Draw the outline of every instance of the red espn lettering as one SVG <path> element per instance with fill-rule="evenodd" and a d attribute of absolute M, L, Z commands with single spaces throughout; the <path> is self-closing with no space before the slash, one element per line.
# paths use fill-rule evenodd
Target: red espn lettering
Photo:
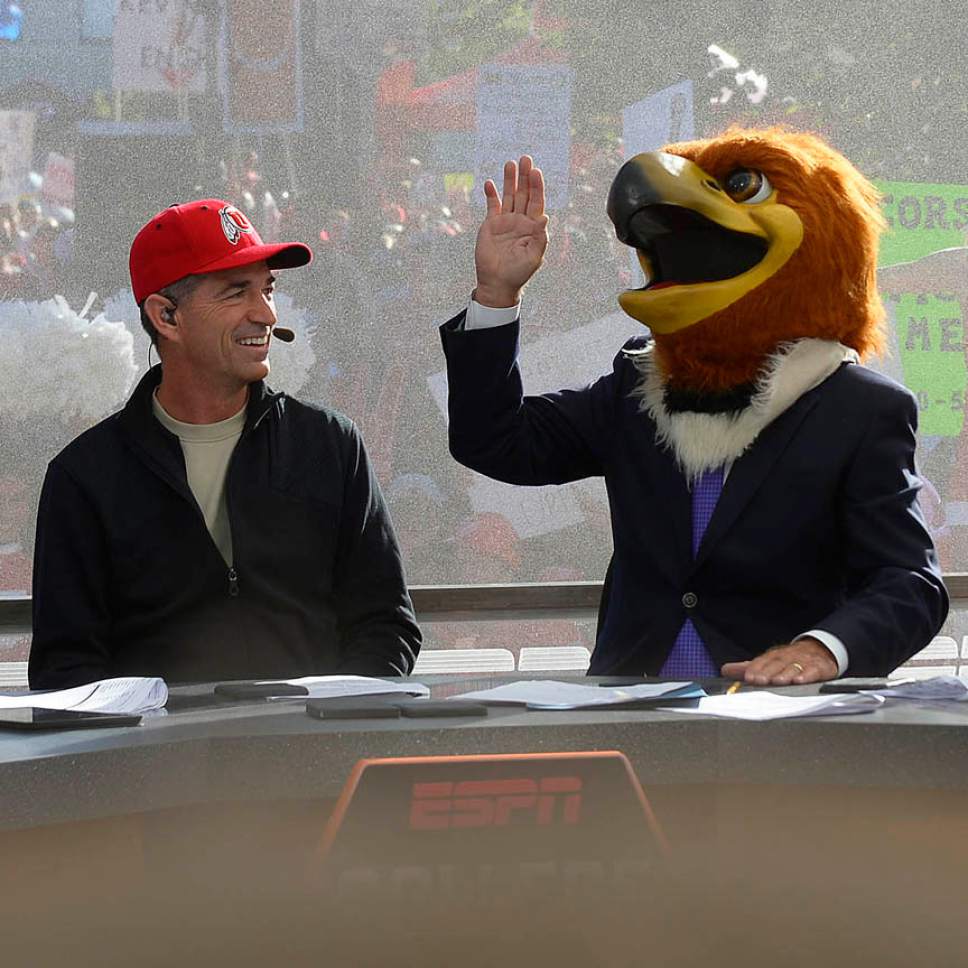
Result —
<path fill-rule="evenodd" d="M 507 826 L 514 822 L 531 822 L 536 826 L 573 825 L 579 822 L 582 798 L 582 779 L 574 776 L 558 776 L 539 779 L 521 778 L 502 780 L 474 780 L 451 782 L 413 783 L 409 827 L 416 830 L 447 829 L 472 829 Z"/>

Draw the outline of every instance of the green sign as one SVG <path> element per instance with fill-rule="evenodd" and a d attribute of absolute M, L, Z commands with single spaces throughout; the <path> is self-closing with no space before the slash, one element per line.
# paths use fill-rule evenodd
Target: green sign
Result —
<path fill-rule="evenodd" d="M 941 249 L 968 245 L 968 185 L 950 185 L 922 183 L 877 181 L 876 186 L 884 193 L 883 208 L 890 227 L 881 238 L 879 266 L 887 266 L 916 260 Z"/>
<path fill-rule="evenodd" d="M 917 396 L 919 411 L 919 430 L 922 435 L 955 437 L 961 434 L 964 421 L 965 393 L 968 386 L 968 369 L 965 362 L 965 335 L 962 308 L 959 300 L 929 295 L 902 295 L 894 304 L 897 344 L 905 385 Z"/>

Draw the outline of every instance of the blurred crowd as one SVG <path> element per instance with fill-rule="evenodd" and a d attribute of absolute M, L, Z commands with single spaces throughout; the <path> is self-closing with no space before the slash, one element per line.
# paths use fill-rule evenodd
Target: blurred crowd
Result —
<path fill-rule="evenodd" d="M 600 485 L 574 488 L 568 523 L 554 523 L 554 498 L 542 523 L 530 523 L 518 512 L 521 494 L 500 500 L 482 495 L 481 480 L 448 457 L 439 376 L 444 367 L 436 327 L 466 306 L 474 283 L 473 254 L 476 233 L 484 212 L 480 187 L 469 172 L 440 170 L 430 136 L 416 133 L 402 151 L 387 153 L 366 173 L 322 173 L 257 139 L 197 172 L 196 195 L 220 195 L 243 209 L 265 240 L 298 239 L 310 243 L 317 257 L 309 268 L 281 276 L 281 288 L 312 321 L 310 335 L 315 363 L 298 396 L 342 410 L 360 425 L 390 506 L 412 584 L 602 579 L 612 548 L 606 499 Z M 943 143 L 953 143 L 939 90 L 952 80 L 918 75 L 898 84 L 891 97 L 925 120 L 924 141 L 888 145 L 883 134 L 888 101 L 854 96 L 864 86 L 841 79 L 860 70 L 849 52 L 814 44 L 799 69 L 797 90 L 774 82 L 786 60 L 807 55 L 790 42 L 751 64 L 712 44 L 706 77 L 696 73 L 695 116 L 700 135 L 722 129 L 728 122 L 766 124 L 778 121 L 822 131 L 871 175 L 925 180 L 931 170 L 941 179 L 945 166 L 932 131 L 945 125 Z M 638 284 L 630 250 L 618 243 L 604 209 L 609 186 L 624 157 L 621 116 L 588 118 L 587 131 L 573 131 L 570 171 L 564 206 L 550 212 L 550 242 L 544 267 L 528 287 L 523 310 L 522 339 L 525 356 L 536 342 L 554 358 L 555 337 L 616 313 L 618 292 Z M 126 265 L 116 265 L 112 283 L 90 279 L 74 257 L 74 213 L 45 204 L 40 176 L 33 176 L 21 197 L 0 206 L 0 299 L 42 300 L 63 292 L 72 304 L 83 304 L 92 288 L 123 289 Z M 32 443 L 36 429 L 19 428 L 13 440 L 0 415 L 0 589 L 27 589 L 35 503 L 47 458 L 79 428 L 61 428 L 63 441 L 47 427 L 44 447 Z M 513 634 L 539 644 L 550 634 L 557 644 L 590 644 L 591 629 L 572 623 L 561 626 L 515 626 Z M 450 645 L 506 645 L 512 629 L 466 625 L 436 632 Z M 562 361 L 562 372 L 582 372 L 589 379 L 609 368 L 610 356 Z M 529 387 L 538 392 L 560 386 L 552 364 L 544 368 L 549 384 Z M 61 145 L 36 145 L 36 158 L 51 149 L 71 153 Z M 108 290 L 92 305 L 91 314 L 102 309 Z M 829 106 L 839 90 L 844 102 Z"/>
<path fill-rule="evenodd" d="M 55 293 L 71 262 L 73 251 L 74 216 L 72 211 L 59 207 L 46 206 L 39 193 L 24 194 L 13 203 L 0 203 L 0 299 L 38 300 L 48 298 Z"/>

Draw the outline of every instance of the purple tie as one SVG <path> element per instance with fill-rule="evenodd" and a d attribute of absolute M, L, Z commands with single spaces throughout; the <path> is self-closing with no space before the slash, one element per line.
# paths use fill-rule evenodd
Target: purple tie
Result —
<path fill-rule="evenodd" d="M 691 619 L 687 618 L 680 630 L 672 649 L 660 672 L 660 676 L 671 678 L 717 677 L 720 669 L 709 654 Z M 692 553 L 695 558 L 705 531 L 711 519 L 722 490 L 724 478 L 724 465 L 715 469 L 707 471 L 695 482 L 692 492 Z"/>

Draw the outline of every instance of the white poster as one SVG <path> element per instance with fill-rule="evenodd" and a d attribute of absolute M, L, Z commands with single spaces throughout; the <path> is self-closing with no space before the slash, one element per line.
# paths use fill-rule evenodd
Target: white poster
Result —
<path fill-rule="evenodd" d="M 547 336 L 526 344 L 521 348 L 520 365 L 526 394 L 532 395 L 570 387 L 580 387 L 611 371 L 612 360 L 629 337 L 646 333 L 641 325 L 623 313 L 617 312 L 572 330 Z M 606 505 L 604 490 L 601 480 L 582 481 L 565 486 L 530 487 L 509 485 L 475 474 L 468 494 L 474 513 L 496 512 L 506 516 L 521 539 L 556 532 L 584 521 L 583 499 Z M 447 415 L 447 378 L 445 370 L 427 377 L 428 387 L 445 420 Z"/>
<path fill-rule="evenodd" d="M 199 0 L 119 0 L 114 24 L 113 49 L 114 59 L 113 84 L 114 90 L 170 92 L 187 91 L 195 93 L 205 91 L 207 84 L 206 68 L 208 27 Z"/>
<path fill-rule="evenodd" d="M 477 106 L 476 185 L 481 186 L 487 178 L 492 178 L 501 192 L 504 161 L 528 153 L 544 173 L 547 193 L 546 206 L 550 211 L 565 208 L 569 195 L 571 109 L 574 70 L 563 66 L 520 66 L 489 64 L 481 67 L 478 73 Z M 483 192 L 474 193 L 483 204 Z"/>
<path fill-rule="evenodd" d="M 27 174 L 31 169 L 34 138 L 35 115 L 31 112 L 21 111 L 0 111 L 0 203 L 13 203 L 23 191 Z"/>
<path fill-rule="evenodd" d="M 623 110 L 623 128 L 624 156 L 627 160 L 637 154 L 659 150 L 667 144 L 695 138 L 695 131 L 692 80 L 687 80 L 666 88 L 649 97 L 634 103 Z M 629 249 L 633 281 L 630 289 L 644 285 L 644 278 L 634 250 Z"/>
<path fill-rule="evenodd" d="M 662 90 L 623 109 L 623 135 L 626 159 L 643 152 L 655 151 L 672 142 L 689 140 L 695 137 L 692 80 L 687 80 Z"/>

